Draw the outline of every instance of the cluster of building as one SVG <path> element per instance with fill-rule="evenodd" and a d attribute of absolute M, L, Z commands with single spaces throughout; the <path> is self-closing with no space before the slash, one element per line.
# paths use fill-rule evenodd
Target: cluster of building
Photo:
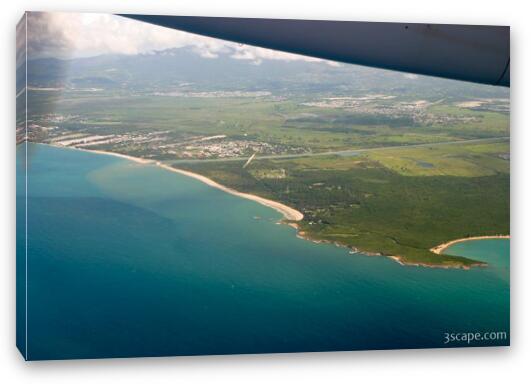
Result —
<path fill-rule="evenodd" d="M 463 123 L 479 121 L 478 117 L 470 116 L 460 116 L 448 114 L 437 114 L 429 112 L 429 107 L 438 104 L 442 101 L 430 102 L 426 100 L 400 101 L 387 102 L 397 96 L 376 94 L 359 97 L 330 97 L 315 101 L 303 103 L 306 106 L 331 109 L 341 109 L 363 115 L 367 115 L 384 116 L 390 118 L 401 118 L 406 117 L 411 119 L 414 124 L 430 125 Z"/>
<path fill-rule="evenodd" d="M 342 109 L 357 109 L 379 100 L 388 100 L 396 98 L 397 96 L 377 94 L 369 95 L 357 97 L 343 96 L 345 97 L 330 97 L 315 101 L 308 102 L 302 103 L 302 105 L 321 108 Z"/>
<path fill-rule="evenodd" d="M 107 134 L 108 130 L 95 127 L 88 129 L 80 128 L 75 130 L 64 128 L 64 123 L 75 122 L 78 126 L 82 120 L 77 116 L 66 116 L 54 114 L 39 117 L 39 125 L 31 122 L 29 132 L 35 132 L 29 140 L 48 143 L 53 145 L 89 149 L 100 149 L 132 154 L 140 157 L 165 160 L 172 159 L 200 159 L 227 158 L 247 156 L 254 153 L 264 155 L 303 153 L 307 149 L 300 147 L 291 147 L 286 145 L 269 143 L 241 138 L 230 138 L 223 134 L 207 136 L 203 135 L 191 136 L 177 136 L 170 131 L 134 132 Z M 26 136 L 25 129 L 17 129 L 17 142 L 23 141 Z"/>
<path fill-rule="evenodd" d="M 301 153 L 306 150 L 303 148 L 294 148 L 283 145 L 249 140 L 234 140 L 223 138 L 210 141 L 197 141 L 190 143 L 179 145 L 174 149 L 175 154 L 182 158 L 196 158 L 200 159 L 217 158 L 226 158 L 246 156 L 253 153 L 264 155 L 271 155 L 288 153 Z"/>
<path fill-rule="evenodd" d="M 272 92 L 266 91 L 205 91 L 201 92 L 187 91 L 172 91 L 170 92 L 155 92 L 154 95 L 157 96 L 187 97 L 198 98 L 249 98 L 270 96 Z"/>

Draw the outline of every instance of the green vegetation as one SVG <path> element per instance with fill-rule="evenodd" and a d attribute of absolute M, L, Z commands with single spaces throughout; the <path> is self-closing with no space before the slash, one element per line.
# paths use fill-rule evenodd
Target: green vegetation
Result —
<path fill-rule="evenodd" d="M 392 149 L 370 152 L 367 157 L 380 163 L 384 166 L 402 175 L 411 176 L 456 176 L 473 177 L 495 175 L 499 173 L 509 173 L 509 162 L 507 161 L 509 154 L 508 140 L 501 140 L 500 142 L 480 144 L 457 144 L 408 149 L 404 148 Z"/>
<path fill-rule="evenodd" d="M 413 117 L 398 107 L 387 116 L 377 108 L 384 108 L 376 101 L 363 106 L 371 110 L 372 122 L 364 113 L 346 108 L 330 109 L 304 105 L 302 97 L 279 101 L 273 97 L 244 98 L 226 97 L 199 98 L 193 97 L 155 96 L 147 94 L 125 95 L 119 92 L 93 92 L 89 94 L 69 91 L 61 94 L 55 92 L 33 91 L 30 95 L 31 115 L 41 125 L 48 125 L 42 118 L 44 112 L 51 111 L 57 115 L 69 117 L 59 126 L 66 131 L 101 135 L 164 132 L 168 141 L 184 140 L 192 137 L 225 134 L 228 140 L 248 140 L 282 146 L 285 154 L 295 151 L 320 152 L 324 151 L 395 146 L 508 136 L 507 116 L 499 113 L 480 112 L 450 106 L 444 107 L 439 105 L 422 109 L 418 122 L 413 122 Z M 130 143 L 119 150 L 125 153 L 167 160 L 172 157 L 163 156 L 158 148 Z M 117 146 L 106 146 L 97 149 L 118 150 Z"/>
<path fill-rule="evenodd" d="M 281 201 L 302 211 L 306 216 L 298 228 L 312 239 L 329 241 L 373 253 L 400 256 L 404 262 L 456 267 L 474 265 L 475 261 L 464 258 L 431 253 L 428 249 L 453 239 L 479 235 L 509 234 L 509 161 L 499 156 L 509 152 L 508 141 L 498 143 L 484 144 L 451 145 L 429 148 L 398 149 L 375 151 L 354 157 L 310 157 L 287 160 L 267 160 L 255 161 L 244 170 L 241 162 L 215 162 L 183 165 L 179 166 L 205 175 L 221 183 L 237 189 Z M 286 178 L 259 177 L 275 169 L 284 170 Z M 417 165 L 419 161 L 430 162 L 433 167 L 427 168 Z"/>
<path fill-rule="evenodd" d="M 346 65 L 332 66 L 322 62 L 266 60 L 260 63 L 251 63 L 222 54 L 215 60 L 202 58 L 194 51 L 182 48 L 145 55 L 110 55 L 66 61 L 54 59 L 37 60 L 28 62 L 28 123 L 30 140 L 63 146 L 111 151 L 160 161 L 197 172 L 235 189 L 280 201 L 303 212 L 305 219 L 298 223 L 300 232 L 313 239 L 334 242 L 368 252 L 401 257 L 404 262 L 442 266 L 465 267 L 478 263 L 473 260 L 431 253 L 428 249 L 447 241 L 468 236 L 509 234 L 509 94 L 507 89 L 419 76 L 412 79 L 400 73 Z M 17 141 L 26 137 L 24 122 L 18 121 Z M 251 155 L 255 156 L 244 169 L 244 164 Z"/>

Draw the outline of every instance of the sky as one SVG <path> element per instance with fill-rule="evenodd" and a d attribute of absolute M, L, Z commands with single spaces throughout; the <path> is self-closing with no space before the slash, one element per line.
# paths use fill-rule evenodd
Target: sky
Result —
<path fill-rule="evenodd" d="M 49 57 L 63 58 L 63 59 L 94 56 L 104 54 L 148 54 L 158 50 L 185 47 L 189 47 L 204 58 L 215 59 L 221 54 L 228 54 L 233 58 L 239 60 L 247 60 L 259 65 L 264 60 L 277 60 L 292 61 L 296 60 L 313 61 L 325 61 L 319 59 L 257 47 L 239 44 L 162 27 L 110 14 L 82 13 L 60 13 L 28 12 L 28 55 L 29 59 Z M 333 66 L 337 63 L 326 62 Z"/>

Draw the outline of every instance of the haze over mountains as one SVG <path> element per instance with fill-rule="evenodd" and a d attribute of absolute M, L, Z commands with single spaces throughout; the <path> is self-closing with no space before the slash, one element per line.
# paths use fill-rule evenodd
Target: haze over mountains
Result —
<path fill-rule="evenodd" d="M 193 47 L 183 47 L 135 55 L 109 54 L 92 57 L 71 59 L 43 58 L 28 61 L 28 82 L 31 87 L 80 88 L 94 88 L 110 90 L 153 91 L 268 91 L 275 95 L 296 94 L 302 95 L 313 92 L 335 95 L 358 95 L 370 93 L 382 93 L 400 95 L 407 91 L 410 96 L 434 99 L 445 97 L 455 98 L 472 97 L 508 98 L 508 91 L 503 88 L 486 86 L 351 65 L 321 61 L 253 59 L 239 56 L 237 51 L 227 48 L 222 52 L 207 57 Z"/>

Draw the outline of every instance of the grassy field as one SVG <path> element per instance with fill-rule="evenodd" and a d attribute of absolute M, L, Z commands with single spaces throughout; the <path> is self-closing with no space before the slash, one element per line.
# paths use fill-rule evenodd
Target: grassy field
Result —
<path fill-rule="evenodd" d="M 441 243 L 454 239 L 479 235 L 509 234 L 509 162 L 506 156 L 509 151 L 508 140 L 495 143 L 447 145 L 437 147 L 409 148 L 375 151 L 353 157 L 310 157 L 287 160 L 256 160 L 243 170 L 241 162 L 218 162 L 183 165 L 179 166 L 205 175 L 221 183 L 240 190 L 281 201 L 302 211 L 306 215 L 298 227 L 308 238 L 338 243 L 367 252 L 401 257 L 404 262 L 453 267 L 464 267 L 476 264 L 474 260 L 458 257 L 431 253 L 429 249 Z"/>
<path fill-rule="evenodd" d="M 427 115 L 426 121 L 414 122 L 408 117 L 389 115 L 374 117 L 348 109 L 328 109 L 304 105 L 305 100 L 297 97 L 279 100 L 273 97 L 243 98 L 220 97 L 204 98 L 159 96 L 140 94 L 125 94 L 118 92 L 52 92 L 34 91 L 29 94 L 30 116 L 43 125 L 39 119 L 45 112 L 74 117 L 60 127 L 73 132 L 86 132 L 93 134 L 145 133 L 163 131 L 175 139 L 201 135 L 227 135 L 227 139 L 242 139 L 303 148 L 308 151 L 317 152 L 335 150 L 443 142 L 457 140 L 508 136 L 508 118 L 505 114 L 475 111 L 446 104 L 429 107 L 423 113 Z"/>
<path fill-rule="evenodd" d="M 367 158 L 378 162 L 384 166 L 402 175 L 411 176 L 456 176 L 473 177 L 494 175 L 509 172 L 509 162 L 505 161 L 509 155 L 509 148 L 506 139 L 494 143 L 476 144 L 470 145 L 466 143 L 409 149 L 399 148 L 371 152 L 367 154 Z"/>
<path fill-rule="evenodd" d="M 119 144 L 104 144 L 96 148 L 173 163 L 180 156 L 161 152 L 161 144 L 178 143 L 189 138 L 223 135 L 223 140 L 267 143 L 282 146 L 274 155 L 291 150 L 312 153 L 350 149 L 376 149 L 348 156 L 328 155 L 255 160 L 247 168 L 242 168 L 244 161 L 220 161 L 193 163 L 177 163 L 177 167 L 200 173 L 232 188 L 283 202 L 303 212 L 306 217 L 299 224 L 300 232 L 312 239 L 333 242 L 372 253 L 401 257 L 404 262 L 443 266 L 464 267 L 476 264 L 474 260 L 430 253 L 429 249 L 446 241 L 470 236 L 509 234 L 509 142 L 509 116 L 505 113 L 459 107 L 456 100 L 417 101 L 411 96 L 365 102 L 359 107 L 322 106 L 338 101 L 318 95 L 282 97 L 180 97 L 121 91 L 69 92 L 30 91 L 31 121 L 46 126 L 49 113 L 66 117 L 58 125 L 60 134 L 124 135 L 164 133 L 164 142 L 160 144 L 126 141 Z M 484 143 L 465 143 L 472 139 L 495 139 Z M 407 147 L 415 144 L 428 144 L 422 147 Z M 454 141 L 464 141 L 456 144 L 439 144 Z M 414 103 L 423 103 L 424 107 L 416 108 Z M 242 156 L 251 156 L 248 149 Z"/>

